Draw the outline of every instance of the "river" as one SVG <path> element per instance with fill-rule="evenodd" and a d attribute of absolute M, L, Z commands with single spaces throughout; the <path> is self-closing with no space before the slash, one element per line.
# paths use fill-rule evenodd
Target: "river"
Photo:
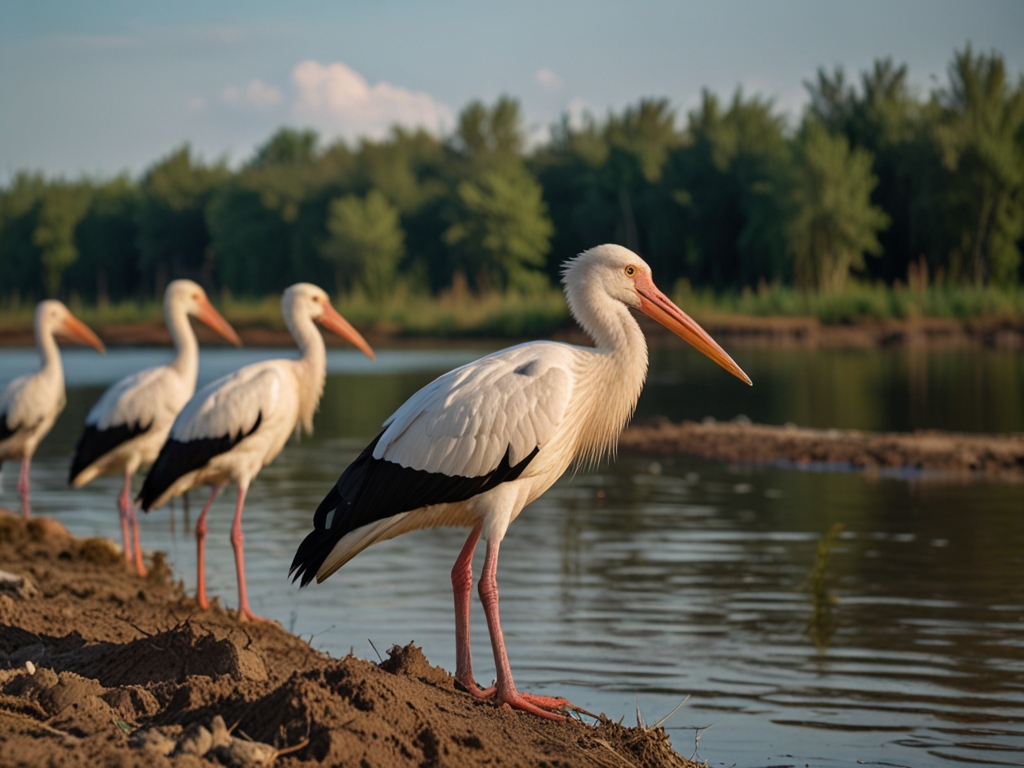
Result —
<path fill-rule="evenodd" d="M 595 471 L 566 476 L 513 524 L 503 545 L 499 573 L 503 622 L 515 679 L 522 690 L 566 696 L 581 707 L 634 723 L 639 709 L 648 725 L 689 699 L 665 724 L 678 751 L 717 766 L 1019 764 L 1024 763 L 1024 486 L 957 479 L 888 477 L 624 455 Z M 320 498 L 393 409 L 432 377 L 487 350 L 424 351 L 381 350 L 376 364 L 351 351 L 330 351 L 328 381 L 315 436 L 290 445 L 250 490 L 244 521 L 252 607 L 331 653 L 374 658 L 391 644 L 416 640 L 433 662 L 454 669 L 453 615 L 449 573 L 465 534 L 457 530 L 422 531 L 365 551 L 324 584 L 299 591 L 284 576 Z M 749 389 L 688 349 L 655 350 L 637 418 L 749 418 L 757 422 L 818 427 L 1024 432 L 1024 357 L 1019 352 L 983 350 L 776 350 L 730 349 L 756 385 Z M 130 372 L 169 359 L 167 351 L 114 349 L 104 359 L 87 350 L 67 349 L 68 407 L 33 463 L 35 512 L 55 516 L 77 534 L 119 537 L 115 501 L 120 481 L 112 477 L 75 492 L 65 487 L 69 458 L 86 413 L 105 385 Z M 190 513 L 179 503 L 143 518 L 143 547 L 166 551 L 188 590 L 195 586 L 193 525 L 201 494 L 193 494 Z M 230 607 L 237 603 L 229 533 L 233 492 L 214 504 L 208 542 L 210 591 Z M 294 352 L 267 350 L 203 350 L 200 383 L 257 359 Z M 493 673 L 482 612 L 474 600 L 473 630 L 477 678 L 488 682 Z M 0 350 L 0 382 L 36 366 L 33 350 Z M 829 556 L 815 569 L 819 541 L 837 522 L 843 526 Z M 15 508 L 16 464 L 8 464 L 3 504 Z"/>

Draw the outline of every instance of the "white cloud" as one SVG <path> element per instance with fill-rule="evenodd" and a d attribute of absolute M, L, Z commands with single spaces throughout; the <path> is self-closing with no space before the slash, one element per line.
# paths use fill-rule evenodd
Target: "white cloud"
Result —
<path fill-rule="evenodd" d="M 269 85 L 257 78 L 252 80 L 243 88 L 233 85 L 226 86 L 221 93 L 220 99 L 223 104 L 234 107 L 248 106 L 258 109 L 265 109 L 279 105 L 283 100 L 283 92 L 275 86 Z"/>
<path fill-rule="evenodd" d="M 562 85 L 562 80 L 553 70 L 546 68 L 542 68 L 535 73 L 536 79 L 544 89 L 551 91 L 556 91 L 561 89 Z"/>
<path fill-rule="evenodd" d="M 309 60 L 297 64 L 291 75 L 297 94 L 293 109 L 296 115 L 328 135 L 342 135 L 349 139 L 359 136 L 382 137 L 395 123 L 410 127 L 421 127 L 434 132 L 441 132 L 453 123 L 453 111 L 446 105 L 436 101 L 427 93 L 413 91 L 381 81 L 371 86 L 362 75 L 340 61 L 325 65 Z"/>

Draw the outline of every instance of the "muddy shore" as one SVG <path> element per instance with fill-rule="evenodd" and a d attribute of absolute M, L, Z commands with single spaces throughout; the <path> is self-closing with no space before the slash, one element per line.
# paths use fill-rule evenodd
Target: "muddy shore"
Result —
<path fill-rule="evenodd" d="M 735 346 L 803 347 L 816 348 L 866 348 L 896 346 L 930 346 L 946 348 L 972 348 L 1024 349 L 1024 321 L 996 319 L 961 320 L 934 318 L 919 318 L 904 320 L 862 320 L 846 324 L 826 325 L 812 317 L 755 317 L 727 315 L 698 317 L 702 326 L 722 343 Z M 470 336 L 448 337 L 408 336 L 372 328 L 360 328 L 369 342 L 373 346 L 422 348 L 440 345 L 504 346 L 519 339 L 492 339 Z M 101 326 L 95 329 L 107 346 L 170 346 L 170 333 L 161 322 Z M 246 346 L 253 347 L 286 347 L 295 344 L 286 329 L 239 325 L 235 327 Z M 31 327 L 0 327 L 0 347 L 28 347 L 34 344 Z M 660 326 L 642 316 L 637 316 L 653 347 L 683 343 Z M 571 322 L 565 327 L 546 336 L 575 343 L 589 344 L 584 334 Z M 197 334 L 205 345 L 221 346 L 226 343 L 206 328 L 197 324 Z M 343 342 L 327 334 L 328 346 L 343 346 Z"/>
<path fill-rule="evenodd" d="M 1010 480 L 1024 480 L 1024 434 L 994 435 L 976 435 L 931 431 L 908 433 L 872 433 L 848 430 L 823 430 L 773 426 L 736 422 L 720 423 L 670 422 L 666 420 L 654 423 L 634 425 L 625 430 L 619 441 L 620 450 L 663 455 L 686 454 L 717 460 L 744 463 L 784 463 L 808 467 L 817 466 L 871 471 L 944 473 Z"/>
<path fill-rule="evenodd" d="M 478 701 L 457 690 L 450 673 L 430 665 L 415 645 L 391 648 L 382 664 L 353 658 L 332 659 L 275 624 L 243 624 L 219 607 L 203 612 L 169 578 L 170 572 L 159 553 L 146 580 L 127 572 L 116 545 L 105 539 L 76 539 L 51 518 L 24 521 L 0 510 L 0 766 L 162 766 L 255 765 L 448 766 L 694 766 L 673 751 L 662 728 L 627 728 L 608 720 L 553 722 Z"/>

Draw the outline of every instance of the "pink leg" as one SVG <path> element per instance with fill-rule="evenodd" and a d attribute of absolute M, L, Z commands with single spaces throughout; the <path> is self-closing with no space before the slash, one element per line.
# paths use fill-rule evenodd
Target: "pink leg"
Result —
<path fill-rule="evenodd" d="M 132 503 L 130 495 L 130 476 L 126 473 L 124 486 L 118 500 L 118 505 L 121 524 L 123 543 L 123 550 L 126 563 L 129 567 L 133 565 L 133 558 L 130 535 L 129 531 L 130 527 L 129 512 L 128 511 Z"/>
<path fill-rule="evenodd" d="M 134 557 L 137 574 L 141 577 L 146 577 L 148 573 L 144 563 L 139 537 L 139 529 L 137 516 L 134 503 L 130 503 L 128 510 L 129 512 L 130 523 L 133 533 L 133 539 Z"/>
<path fill-rule="evenodd" d="M 461 552 L 454 565 L 451 574 L 455 605 L 457 664 L 455 678 L 473 696 L 480 699 L 491 698 L 495 693 L 497 688 L 491 687 L 485 690 L 480 689 L 473 678 L 470 642 L 470 611 L 473 575 L 472 564 L 474 552 L 481 533 L 481 525 L 478 524 L 470 533 Z"/>
<path fill-rule="evenodd" d="M 244 538 L 241 526 L 241 518 L 247 489 L 240 485 L 239 487 L 237 504 L 231 534 L 231 542 L 234 549 L 239 595 L 239 621 L 265 621 L 265 619 L 254 614 L 248 604 L 244 560 Z"/>
<path fill-rule="evenodd" d="M 564 716 L 547 711 L 568 705 L 568 701 L 561 698 L 538 696 L 520 693 L 515 689 L 502 632 L 498 607 L 498 591 L 496 577 L 499 544 L 488 542 L 483 570 L 479 584 L 479 591 L 486 617 L 494 656 L 497 676 L 497 687 L 496 700 L 501 704 L 508 704 L 511 708 L 523 710 L 547 718 L 557 720 L 566 720 Z"/>
<path fill-rule="evenodd" d="M 207 525 L 206 520 L 208 511 L 222 486 L 214 486 L 208 499 L 197 521 L 195 531 L 197 543 L 197 594 L 196 598 L 198 606 L 204 610 L 210 608 L 206 593 L 205 566 L 205 539 L 207 531 Z"/>
<path fill-rule="evenodd" d="M 31 508 L 30 498 L 31 492 L 29 474 L 31 459 L 31 455 L 26 455 L 22 458 L 17 489 L 21 500 L 22 515 L 25 520 L 29 519 Z"/>
<path fill-rule="evenodd" d="M 131 497 L 131 483 L 132 475 L 126 470 L 124 484 L 121 496 L 119 500 L 119 505 L 122 521 L 122 532 L 126 562 L 130 566 L 134 563 L 136 571 L 139 576 L 145 577 L 147 573 L 143 559 L 139 539 L 138 524 L 133 501 Z M 132 533 L 133 543 L 129 536 L 129 529 Z"/>

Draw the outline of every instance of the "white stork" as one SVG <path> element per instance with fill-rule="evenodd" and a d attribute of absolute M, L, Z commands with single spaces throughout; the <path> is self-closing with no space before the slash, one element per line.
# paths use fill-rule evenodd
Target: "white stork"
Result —
<path fill-rule="evenodd" d="M 168 500 L 204 483 L 214 486 L 196 525 L 198 571 L 196 600 L 201 608 L 207 608 L 204 561 L 207 512 L 221 487 L 230 482 L 239 486 L 231 539 L 235 556 L 239 595 L 239 619 L 258 620 L 247 600 L 241 520 L 247 488 L 262 468 L 274 460 L 289 439 L 300 428 L 311 434 L 314 416 L 322 394 L 326 375 L 326 351 L 323 339 L 313 321 L 344 338 L 373 359 L 374 354 L 362 336 L 332 307 L 327 293 L 313 284 L 299 283 L 287 289 L 282 298 L 282 314 L 301 351 L 300 359 L 276 359 L 249 365 L 204 387 L 192 398 L 174 421 L 169 437 L 147 477 L 139 497 L 144 511 L 161 506 Z"/>
<path fill-rule="evenodd" d="M 125 558 L 130 566 L 133 562 L 138 575 L 146 575 L 139 539 L 137 520 L 131 494 L 132 477 L 139 468 L 153 463 L 166 439 L 176 416 L 194 394 L 198 371 L 198 343 L 188 317 L 192 315 L 233 344 L 241 346 L 241 341 L 233 329 L 211 304 L 204 290 L 192 280 L 175 280 L 165 290 L 163 307 L 165 320 L 176 349 L 176 354 L 171 364 L 146 369 L 123 379 L 111 386 L 89 412 L 84 432 L 78 442 L 69 475 L 69 484 L 76 488 L 84 486 L 100 475 L 123 473 L 124 483 L 119 506 Z"/>
<path fill-rule="evenodd" d="M 314 529 L 298 547 L 290 572 L 305 586 L 314 578 L 320 583 L 366 547 L 409 531 L 436 526 L 460 526 L 472 529 L 452 571 L 456 626 L 456 678 L 471 695 L 558 720 L 562 717 L 550 711 L 568 703 L 563 699 L 519 693 L 514 686 L 500 624 L 496 575 L 499 546 L 510 522 L 554 483 L 573 462 L 591 464 L 614 451 L 618 436 L 633 412 L 646 376 L 649 359 L 644 335 L 629 309 L 636 309 L 653 318 L 746 383 L 751 380 L 711 338 L 654 285 L 648 265 L 629 249 L 605 244 L 580 254 L 565 265 L 563 281 L 570 312 L 596 344 L 593 348 L 545 341 L 526 343 L 500 351 L 445 374 L 416 393 L 385 422 L 383 430 L 341 476 L 314 514 Z M 497 687 L 481 690 L 473 679 L 469 627 L 473 553 L 481 534 L 488 546 L 478 589 L 488 625 L 497 672 Z"/>
<path fill-rule="evenodd" d="M 17 378 L 8 385 L 0 398 L 0 466 L 4 460 L 21 459 L 21 468 L 18 485 L 23 517 L 28 519 L 31 509 L 30 466 L 32 457 L 38 445 L 49 432 L 66 403 L 63 368 L 60 352 L 54 337 L 58 335 L 93 347 L 101 353 L 105 352 L 103 344 L 93 331 L 71 314 L 64 304 L 56 300 L 45 300 L 38 304 L 34 318 L 34 333 L 42 364 L 38 372 Z"/>

